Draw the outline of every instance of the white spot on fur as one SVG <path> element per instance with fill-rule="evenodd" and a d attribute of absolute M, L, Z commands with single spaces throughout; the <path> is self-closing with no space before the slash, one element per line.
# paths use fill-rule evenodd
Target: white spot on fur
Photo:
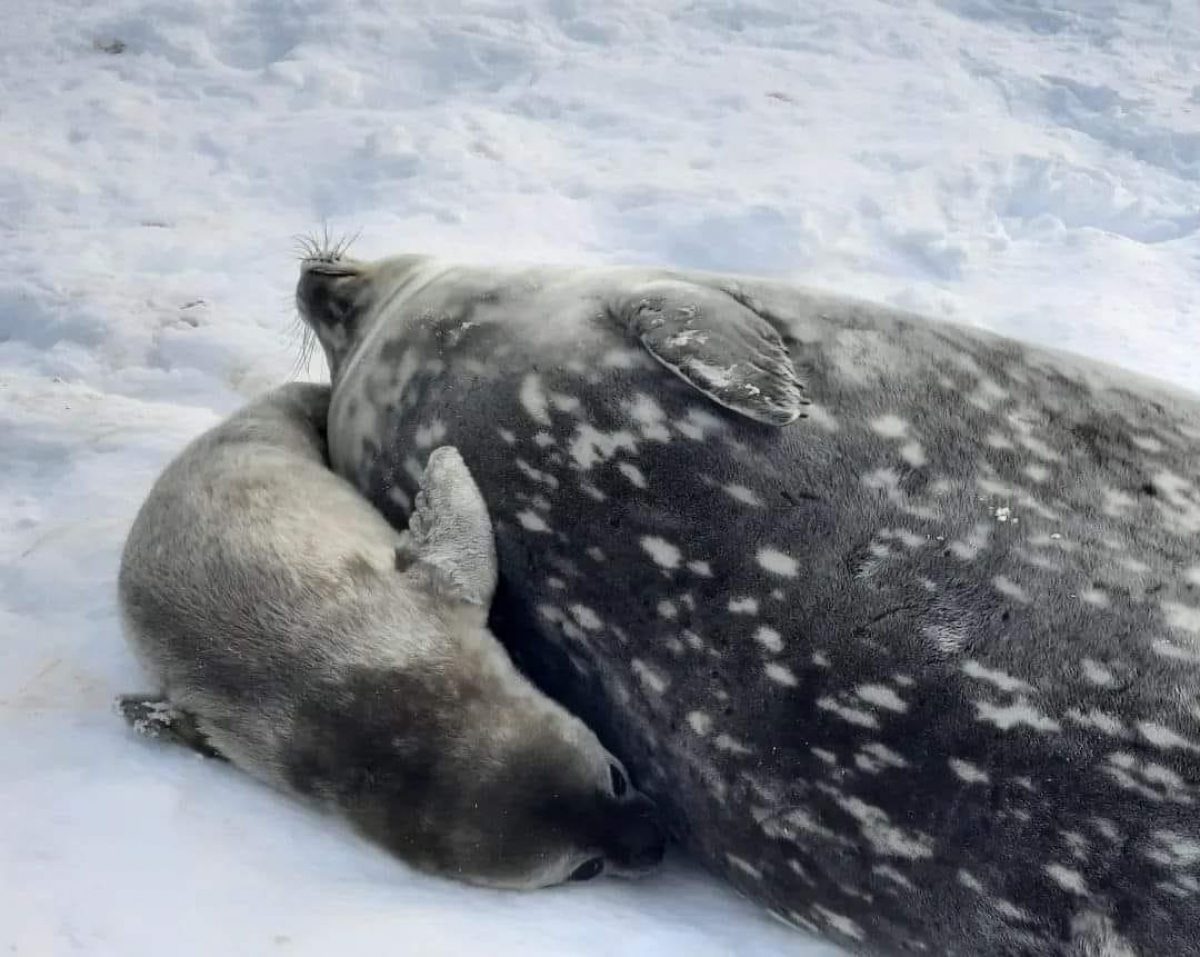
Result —
<path fill-rule="evenodd" d="M 745 614 L 754 615 L 758 613 L 759 608 L 758 601 L 752 597 L 745 597 L 741 598 L 733 598 L 729 600 L 727 607 L 730 612 L 736 614 Z"/>
<path fill-rule="evenodd" d="M 933 840 L 920 832 L 910 832 L 892 823 L 886 812 L 855 797 L 834 796 L 837 804 L 859 823 L 861 832 L 877 853 L 887 856 L 899 857 L 913 860 L 932 857 L 933 852 Z"/>
<path fill-rule="evenodd" d="M 855 756 L 855 763 L 858 768 L 868 773 L 878 773 L 883 767 L 902 768 L 907 767 L 909 762 L 901 755 L 879 742 L 871 742 L 863 747 L 862 751 Z"/>
<path fill-rule="evenodd" d="M 610 433 L 603 432 L 588 423 L 579 423 L 570 441 L 568 448 L 569 453 L 579 469 L 586 471 L 599 463 L 608 461 L 616 455 L 618 451 L 635 452 L 637 447 L 635 437 L 629 431 L 621 430 Z"/>
<path fill-rule="evenodd" d="M 856 689 L 856 693 L 859 698 L 869 703 L 885 709 L 899 713 L 905 713 L 908 709 L 908 705 L 890 688 L 884 685 L 874 684 L 863 684 Z"/>
<path fill-rule="evenodd" d="M 1200 637 L 1200 608 L 1173 601 L 1163 601 L 1161 606 L 1169 626 Z"/>
<path fill-rule="evenodd" d="M 828 432 L 832 433 L 839 431 L 839 425 L 835 417 L 823 406 L 813 403 L 805 407 L 807 422 Z"/>
<path fill-rule="evenodd" d="M 958 882 L 963 886 L 976 893 L 983 894 L 986 890 L 983 884 L 969 871 L 965 869 L 959 869 L 957 873 Z"/>
<path fill-rule="evenodd" d="M 883 864 L 872 867 L 872 872 L 880 877 L 890 881 L 907 890 L 916 890 L 915 886 L 899 871 L 890 865 Z"/>
<path fill-rule="evenodd" d="M 541 533 L 549 532 L 551 527 L 536 513 L 530 510 L 524 510 L 515 516 L 522 527 L 529 531 Z"/>
<path fill-rule="evenodd" d="M 783 650 L 784 644 L 781 634 L 773 628 L 768 626 L 760 626 L 755 632 L 753 636 L 755 640 L 767 650 L 772 653 L 778 654 Z"/>
<path fill-rule="evenodd" d="M 678 607 L 672 602 L 663 598 L 657 605 L 657 612 L 659 616 L 667 620 L 674 620 L 678 615 Z"/>
<path fill-rule="evenodd" d="M 418 448 L 427 449 L 441 442 L 446 434 L 446 425 L 436 418 L 427 426 L 419 426 L 414 433 L 414 442 Z"/>
<path fill-rule="evenodd" d="M 1104 590 L 1096 588 L 1088 588 L 1081 592 L 1079 596 L 1081 600 L 1096 607 L 1103 608 L 1109 607 L 1110 601 L 1107 594 Z"/>
<path fill-rule="evenodd" d="M 883 492 L 889 502 L 908 515 L 928 520 L 935 520 L 938 516 L 936 511 L 926 506 L 911 504 L 908 495 L 900 488 L 900 476 L 893 468 L 880 468 L 861 476 L 860 480 L 865 487 Z"/>
<path fill-rule="evenodd" d="M 892 414 L 888 414 L 872 420 L 870 424 L 873 431 L 886 438 L 903 438 L 907 433 L 909 426 L 908 422 Z"/>
<path fill-rule="evenodd" d="M 761 880 L 763 875 L 761 870 L 742 858 L 727 852 L 726 857 L 731 866 L 756 879 Z"/>
<path fill-rule="evenodd" d="M 590 483 L 582 480 L 579 484 L 579 489 L 585 494 L 596 501 L 605 501 L 607 496 L 596 487 Z"/>
<path fill-rule="evenodd" d="M 998 575 L 992 578 L 992 583 L 995 588 L 1003 594 L 1023 604 L 1028 604 L 1031 600 L 1027 592 L 1019 585 L 1003 575 Z"/>
<path fill-rule="evenodd" d="M 1179 832 L 1167 829 L 1161 829 L 1153 832 L 1154 839 L 1161 845 L 1161 850 L 1154 857 L 1158 862 L 1176 869 L 1190 869 L 1200 862 L 1200 844 L 1193 838 Z"/>
<path fill-rule="evenodd" d="M 1068 709 L 1067 714 L 1068 719 L 1082 726 L 1093 728 L 1111 736 L 1122 736 L 1125 732 L 1125 727 L 1119 719 L 1109 713 L 1096 709 L 1090 709 L 1085 712 L 1079 709 Z"/>
<path fill-rule="evenodd" d="M 711 716 L 702 711 L 693 711 L 688 713 L 686 719 L 693 732 L 702 737 L 707 735 L 710 731 L 713 723 Z"/>
<path fill-rule="evenodd" d="M 948 763 L 955 774 L 961 780 L 969 784 L 980 783 L 990 783 L 990 777 L 987 773 L 970 762 L 957 758 L 950 758 Z"/>
<path fill-rule="evenodd" d="M 578 398 L 570 395 L 559 393 L 552 393 L 549 398 L 552 406 L 558 411 L 570 414 L 576 413 L 581 408 L 581 403 Z"/>
<path fill-rule="evenodd" d="M 1063 889 L 1080 896 L 1088 894 L 1087 886 L 1082 874 L 1075 870 L 1060 864 L 1054 864 L 1046 865 L 1044 869 L 1048 876 Z"/>
<path fill-rule="evenodd" d="M 879 729 L 879 724 L 875 716 L 868 712 L 842 704 L 830 697 L 826 696 L 816 700 L 817 707 L 835 714 L 843 720 L 856 726 L 874 729 Z"/>
<path fill-rule="evenodd" d="M 899 452 L 900 457 L 909 465 L 915 468 L 919 468 L 927 464 L 927 458 L 921 445 L 915 441 L 909 441 L 900 447 Z"/>
<path fill-rule="evenodd" d="M 638 489 L 646 489 L 648 484 L 643 474 L 639 468 L 631 463 L 625 462 L 620 462 L 617 467 L 620 472 L 626 478 Z"/>
<path fill-rule="evenodd" d="M 1035 482 L 1040 483 L 1044 482 L 1050 477 L 1050 471 L 1046 466 L 1035 463 L 1030 463 L 1024 467 L 1023 471 L 1025 475 Z"/>
<path fill-rule="evenodd" d="M 1103 687 L 1110 686 L 1115 683 L 1115 677 L 1111 671 L 1095 660 L 1090 658 L 1083 658 L 1081 664 L 1085 678 L 1093 684 Z"/>
<path fill-rule="evenodd" d="M 973 561 L 987 546 L 991 532 L 990 525 L 982 523 L 976 523 L 964 539 L 951 542 L 948 547 L 954 556 L 965 561 Z"/>
<path fill-rule="evenodd" d="M 813 912 L 828 924 L 831 929 L 845 936 L 857 941 L 863 940 L 864 936 L 863 932 L 857 923 L 850 918 L 830 910 L 819 904 L 813 904 Z"/>
<path fill-rule="evenodd" d="M 638 425 L 643 436 L 648 440 L 662 442 L 669 442 L 671 437 L 666 425 L 667 419 L 664 411 L 653 398 L 643 393 L 638 393 L 632 402 L 628 404 L 627 408 L 631 417 Z"/>
<path fill-rule="evenodd" d="M 1163 749 L 1172 749 L 1177 748 L 1200 753 L 1200 747 L 1166 726 L 1152 722 L 1140 722 L 1137 726 L 1139 732 L 1150 744 Z"/>
<path fill-rule="evenodd" d="M 701 577 L 712 577 L 712 572 L 711 565 L 706 561 L 692 561 L 687 564 L 688 570 Z"/>
<path fill-rule="evenodd" d="M 763 503 L 754 491 L 745 486 L 737 484 L 725 485 L 723 490 L 731 497 L 737 501 L 748 506 L 761 507 Z"/>
<path fill-rule="evenodd" d="M 1131 442 L 1143 451 L 1155 454 L 1163 452 L 1166 448 L 1161 441 L 1151 435 L 1134 433 L 1129 436 Z"/>
<path fill-rule="evenodd" d="M 656 694 L 661 694 L 669 685 L 669 681 L 656 669 L 640 659 L 635 658 L 630 661 L 630 668 L 646 688 Z"/>
<path fill-rule="evenodd" d="M 790 669 L 783 665 L 771 661 L 764 666 L 764 670 L 768 678 L 775 682 L 785 686 L 794 687 L 798 684 L 796 677 Z"/>
<path fill-rule="evenodd" d="M 640 541 L 641 547 L 649 554 L 656 564 L 665 569 L 674 569 L 679 566 L 682 556 L 681 551 L 674 545 L 660 537 L 652 536 L 645 536 Z"/>
<path fill-rule="evenodd" d="M 962 671 L 969 676 L 989 683 L 1006 692 L 1012 692 L 1020 690 L 1033 690 L 1029 684 L 1002 671 L 990 669 L 972 658 L 963 664 Z"/>
<path fill-rule="evenodd" d="M 790 556 L 772 547 L 764 547 L 757 552 L 757 562 L 765 570 L 773 574 L 788 577 L 796 577 L 798 573 L 798 562 Z"/>
<path fill-rule="evenodd" d="M 1043 733 L 1060 731 L 1061 727 L 1058 723 L 1037 710 L 1023 697 L 1018 697 L 1014 702 L 1002 707 L 986 702 L 976 702 L 977 720 L 989 723 L 1005 731 L 1023 725 Z"/>
<path fill-rule="evenodd" d="M 559 481 L 554 475 L 537 469 L 523 459 L 517 458 L 514 463 L 518 469 L 529 479 L 545 484 L 553 489 L 559 489 Z"/>
<path fill-rule="evenodd" d="M 714 738 L 713 743 L 717 749 L 725 752 L 743 755 L 751 753 L 752 750 L 726 733 L 720 733 Z"/>
<path fill-rule="evenodd" d="M 581 604 L 575 604 L 568 607 L 570 612 L 580 626 L 588 630 L 596 631 L 602 628 L 603 623 L 593 610 Z"/>
<path fill-rule="evenodd" d="M 522 382 L 519 393 L 519 400 L 526 413 L 538 423 L 548 427 L 551 423 L 547 398 L 542 388 L 540 377 L 535 374 L 531 373 L 525 376 Z"/>

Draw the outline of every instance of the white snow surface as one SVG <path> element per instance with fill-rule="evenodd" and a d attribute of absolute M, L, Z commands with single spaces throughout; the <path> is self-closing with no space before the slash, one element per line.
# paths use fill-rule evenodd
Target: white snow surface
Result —
<path fill-rule="evenodd" d="M 19 954 L 671 954 L 833 954 L 833 949 L 790 931 L 677 858 L 659 876 L 634 883 L 607 881 L 530 894 L 486 892 L 416 875 L 327 818 L 301 808 L 222 766 L 136 739 L 108 709 L 115 693 L 146 687 L 120 636 L 113 585 L 122 538 L 152 479 L 184 442 L 249 397 L 293 373 L 291 236 L 318 227 L 362 232 L 358 255 L 420 249 L 469 258 L 656 263 L 786 276 L 1098 357 L 1200 389 L 1200 5 L 1191 0 L 497 0 L 49 0 L 8 10 L 0 43 L 0 836 L 0 951 Z"/>

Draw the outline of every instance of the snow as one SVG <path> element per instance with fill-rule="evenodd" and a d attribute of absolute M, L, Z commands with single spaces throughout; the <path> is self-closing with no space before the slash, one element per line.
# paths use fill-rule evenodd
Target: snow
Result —
<path fill-rule="evenodd" d="M 408 0 L 62 0 L 21 6 L 0 37 L 0 758 L 0 946 L 13 953 L 178 954 L 455 953 L 594 955 L 686 952 L 699 955 L 833 952 L 785 929 L 678 859 L 645 882 L 604 881 L 524 896 L 476 890 L 414 875 L 337 826 L 224 768 L 135 739 L 109 711 L 112 695 L 144 686 L 119 636 L 112 585 L 122 536 L 155 474 L 184 441 L 293 369 L 291 236 L 327 223 L 334 232 L 361 230 L 360 255 L 419 249 L 471 258 L 657 263 L 782 275 L 1075 350 L 1200 389 L 1200 6 L 1185 0 L 605 0 Z"/>

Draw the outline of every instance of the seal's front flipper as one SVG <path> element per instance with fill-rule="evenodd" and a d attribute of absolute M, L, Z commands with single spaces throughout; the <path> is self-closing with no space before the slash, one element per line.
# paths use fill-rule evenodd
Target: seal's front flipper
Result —
<path fill-rule="evenodd" d="M 225 760 L 224 756 L 211 746 L 206 736 L 199 728 L 193 715 L 175 708 L 166 698 L 154 695 L 122 695 L 115 700 L 115 709 L 135 731 L 146 736 L 187 747 L 206 757 Z"/>
<path fill-rule="evenodd" d="M 661 280 L 638 287 L 619 313 L 654 358 L 719 404 L 756 421 L 777 426 L 788 425 L 802 415 L 802 407 L 809 404 L 790 357 L 778 332 L 763 318 L 726 293 L 678 280 Z"/>
<path fill-rule="evenodd" d="M 497 562 L 492 527 L 485 502 L 458 451 L 449 445 L 433 450 L 423 474 L 403 543 L 397 550 L 397 567 L 419 566 L 428 571 L 436 588 L 449 597 L 488 609 L 496 586 Z"/>

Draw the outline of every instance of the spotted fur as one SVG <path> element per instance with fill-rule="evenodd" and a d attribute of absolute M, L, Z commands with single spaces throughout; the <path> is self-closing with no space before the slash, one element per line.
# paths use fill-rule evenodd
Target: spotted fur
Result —
<path fill-rule="evenodd" d="M 644 269 L 477 268 L 407 257 L 375 263 L 346 262 L 336 281 L 306 270 L 298 291 L 301 311 L 320 336 L 335 377 L 330 424 L 333 463 L 396 522 L 403 522 L 426 451 L 444 440 L 461 448 L 494 515 L 502 576 L 492 626 L 541 685 L 585 717 L 667 807 L 677 835 L 704 861 L 789 923 L 830 935 L 862 953 L 1119 957 L 1195 953 L 1200 941 L 1200 404 L 1195 397 L 1082 359 L 785 283 Z M 639 289 L 662 279 L 747 308 L 778 333 L 810 401 L 798 423 L 779 429 L 727 410 L 653 360 L 614 313 Z M 346 306 L 331 316 L 319 308 L 322 295 Z"/>

